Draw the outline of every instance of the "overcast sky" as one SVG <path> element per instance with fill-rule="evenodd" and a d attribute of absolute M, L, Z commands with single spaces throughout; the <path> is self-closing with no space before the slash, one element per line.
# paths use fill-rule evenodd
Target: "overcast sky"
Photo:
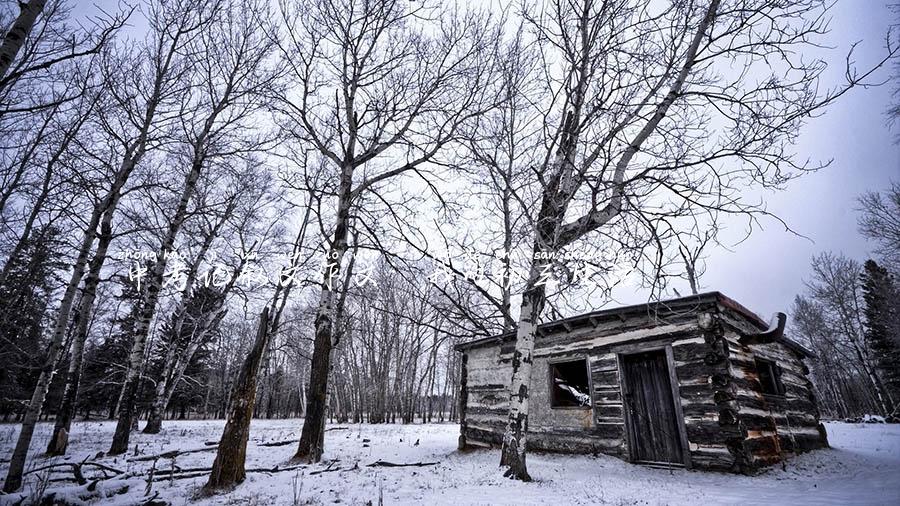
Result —
<path fill-rule="evenodd" d="M 768 319 L 776 311 L 789 311 L 794 296 L 803 291 L 811 256 L 824 251 L 841 252 L 863 261 L 872 247 L 857 232 L 856 199 L 862 192 L 885 189 L 891 180 L 900 181 L 900 146 L 894 141 L 900 134 L 900 127 L 890 132 L 885 113 L 892 99 L 893 82 L 880 87 L 853 90 L 831 106 L 823 116 L 811 120 L 804 129 L 796 149 L 801 158 L 821 161 L 834 160 L 829 167 L 793 181 L 786 190 L 762 195 L 770 210 L 804 238 L 787 231 L 775 220 L 762 221 L 763 228 L 754 230 L 749 238 L 730 249 L 709 250 L 706 273 L 701 280 L 702 291 L 719 290 Z M 891 24 L 898 22 L 898 17 L 883 0 L 839 0 L 831 12 L 831 30 L 826 39 L 831 48 L 811 56 L 823 58 L 829 62 L 826 85 L 832 87 L 842 84 L 846 55 L 852 43 L 859 41 L 854 57 L 859 68 L 868 67 L 881 59 L 886 52 L 884 38 Z M 650 293 L 633 282 L 621 285 L 614 292 L 615 301 L 609 302 L 606 307 L 646 301 Z M 724 240 L 733 242 L 746 235 L 746 218 L 725 223 Z M 885 81 L 898 71 L 894 68 L 884 68 L 871 81 Z M 146 28 L 139 15 L 132 19 L 131 33 L 140 33 Z M 682 294 L 690 293 L 686 283 L 674 284 Z M 495 9 L 509 0 L 491 0 Z M 114 10 L 113 1 L 102 1 L 103 6 Z M 900 42 L 900 33 L 893 37 Z"/>
<path fill-rule="evenodd" d="M 891 101 L 894 82 L 881 87 L 853 90 L 830 108 L 825 115 L 810 121 L 796 147 L 798 154 L 817 160 L 834 160 L 830 167 L 793 181 L 785 191 L 765 195 L 769 209 L 807 239 L 791 234 L 775 221 L 764 222 L 765 230 L 755 230 L 749 239 L 733 248 L 732 252 L 721 250 L 710 252 L 705 276 L 700 280 L 704 289 L 721 291 L 768 319 L 774 311 L 788 311 L 795 295 L 803 290 L 811 256 L 823 251 L 841 252 L 863 261 L 872 249 L 857 231 L 856 197 L 866 191 L 885 189 L 891 180 L 900 181 L 900 146 L 895 141 L 900 129 L 889 130 L 885 113 Z M 879 0 L 840 0 L 833 10 L 829 44 L 835 48 L 823 53 L 830 66 L 828 75 L 834 85 L 840 82 L 847 50 L 852 42 L 862 41 L 854 54 L 860 68 L 879 60 L 885 52 L 884 36 L 890 25 L 897 22 L 897 15 Z M 621 302 L 639 302 L 646 299 L 646 293 L 633 292 L 630 296 L 624 288 L 616 293 Z M 730 236 L 738 236 L 745 228 L 745 222 L 729 222 Z M 896 69 L 885 69 L 876 80 L 886 80 L 896 73 Z M 678 288 L 683 294 L 690 293 L 686 286 Z"/>

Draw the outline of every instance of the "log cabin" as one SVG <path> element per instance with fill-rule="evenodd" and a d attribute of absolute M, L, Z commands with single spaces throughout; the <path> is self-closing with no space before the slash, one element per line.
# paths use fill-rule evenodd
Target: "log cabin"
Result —
<path fill-rule="evenodd" d="M 793 455 L 829 445 L 804 361 L 812 353 L 784 334 L 785 315 L 779 312 L 770 326 L 748 309 L 717 291 L 676 299 L 602 310 L 539 325 L 529 392 L 528 449 L 575 453 L 608 454 L 639 464 L 750 474 Z M 460 449 L 476 446 L 500 447 L 506 423 L 515 332 L 461 343 L 455 349 L 463 354 L 460 387 Z"/>

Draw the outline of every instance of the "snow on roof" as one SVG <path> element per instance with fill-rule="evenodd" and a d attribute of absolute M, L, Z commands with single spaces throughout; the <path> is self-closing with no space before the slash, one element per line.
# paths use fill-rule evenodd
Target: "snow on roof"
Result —
<path fill-rule="evenodd" d="M 537 331 L 545 336 L 559 330 L 567 330 L 605 320 L 643 313 L 662 317 L 693 312 L 711 304 L 720 304 L 740 314 L 761 331 L 768 329 L 767 322 L 738 302 L 717 291 L 703 293 L 676 298 L 599 310 L 540 324 Z M 515 340 L 515 331 L 502 334 L 480 338 L 455 345 L 457 351 L 498 342 Z M 806 356 L 813 356 L 809 350 L 783 335 L 779 340 L 789 347 Z"/>

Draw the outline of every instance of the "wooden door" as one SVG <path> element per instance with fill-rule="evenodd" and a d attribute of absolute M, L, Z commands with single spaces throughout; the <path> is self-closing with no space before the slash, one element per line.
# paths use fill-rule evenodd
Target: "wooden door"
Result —
<path fill-rule="evenodd" d="M 684 456 L 681 442 L 680 427 L 675 408 L 666 355 L 664 349 L 642 353 L 622 356 L 622 385 L 625 396 L 626 416 L 628 427 L 628 437 L 632 460 L 636 462 L 649 463 L 683 464 Z"/>

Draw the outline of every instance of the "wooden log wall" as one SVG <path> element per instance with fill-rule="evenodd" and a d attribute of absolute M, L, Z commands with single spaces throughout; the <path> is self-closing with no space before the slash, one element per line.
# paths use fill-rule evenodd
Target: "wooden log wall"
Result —
<path fill-rule="evenodd" d="M 467 372 L 466 387 L 465 423 L 461 428 L 466 445 L 485 446 L 501 446 L 509 402 L 508 385 L 511 375 L 511 367 L 508 362 L 502 363 L 500 359 L 500 346 L 487 346 L 466 350 L 466 368 Z"/>
<path fill-rule="evenodd" d="M 692 467 L 704 469 L 740 472 L 748 459 L 742 444 L 743 434 L 739 423 L 728 363 L 728 347 L 724 339 L 724 327 L 716 313 L 707 313 L 698 317 L 698 337 L 681 340 L 673 343 L 673 352 Z"/>
<path fill-rule="evenodd" d="M 778 462 L 791 455 L 827 446 L 827 436 L 819 418 L 819 411 L 808 374 L 808 370 L 798 353 L 777 342 L 768 344 L 747 346 L 731 341 L 732 372 L 740 406 L 740 419 L 747 433 L 745 445 L 752 459 L 752 467 L 760 467 Z M 756 357 L 773 361 L 781 370 L 781 380 L 785 389 L 784 396 L 763 395 L 755 361 Z"/>
<path fill-rule="evenodd" d="M 828 445 L 800 353 L 780 343 L 748 346 L 740 343 L 740 336 L 759 331 L 756 325 L 730 307 L 711 304 L 689 314 L 676 315 L 661 322 L 646 314 L 596 322 L 589 326 L 537 337 L 531 389 L 529 448 L 559 452 L 604 453 L 627 459 L 629 455 L 617 354 L 671 345 L 691 464 L 693 468 L 746 473 L 782 459 L 787 455 Z M 486 343 L 465 349 L 465 377 L 461 386 L 461 427 L 460 446 L 500 446 L 506 422 L 512 341 Z M 554 409 L 550 407 L 549 362 L 587 357 L 592 400 L 591 409 Z M 753 355 L 772 360 L 781 367 L 786 396 L 778 398 L 762 395 Z"/>
<path fill-rule="evenodd" d="M 647 314 L 596 322 L 592 325 L 537 338 L 532 383 L 529 390 L 531 396 L 528 447 L 532 449 L 576 453 L 603 453 L 624 458 L 628 457 L 623 406 L 616 353 L 643 343 L 665 344 L 678 338 L 696 333 L 696 315 L 687 313 L 669 318 L 662 322 Z M 507 341 L 467 349 L 467 396 L 465 424 L 462 429 L 467 445 L 500 446 L 508 407 L 507 385 L 511 375 L 510 361 L 515 343 Z M 591 385 L 592 405 L 590 409 L 555 409 L 550 407 L 549 368 L 551 361 L 574 360 L 588 358 L 587 366 Z"/>

